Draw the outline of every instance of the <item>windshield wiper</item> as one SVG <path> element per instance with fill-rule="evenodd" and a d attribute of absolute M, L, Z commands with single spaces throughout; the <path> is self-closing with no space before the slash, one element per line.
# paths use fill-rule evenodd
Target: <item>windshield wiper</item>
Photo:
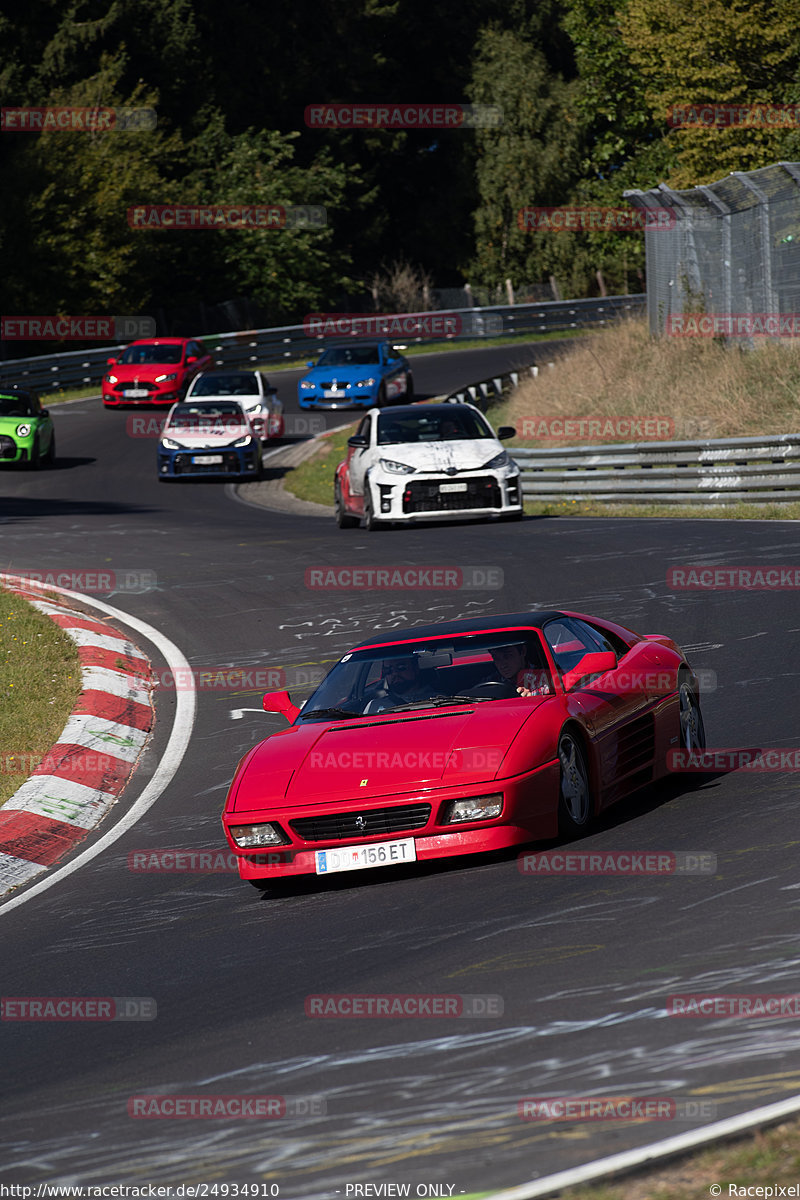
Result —
<path fill-rule="evenodd" d="M 307 719 L 313 717 L 330 717 L 353 718 L 362 716 L 364 714 L 337 707 L 330 707 L 312 710 L 307 713 L 303 713 L 299 714 L 302 718 Z"/>
<path fill-rule="evenodd" d="M 384 711 L 391 712 L 395 712 L 406 711 L 422 707 L 438 707 L 457 704 L 470 704 L 479 700 L 488 699 L 488 697 L 472 697 L 460 695 L 448 697 L 441 695 L 437 695 L 424 700 L 420 700 L 401 705 L 395 706 L 390 709 Z"/>

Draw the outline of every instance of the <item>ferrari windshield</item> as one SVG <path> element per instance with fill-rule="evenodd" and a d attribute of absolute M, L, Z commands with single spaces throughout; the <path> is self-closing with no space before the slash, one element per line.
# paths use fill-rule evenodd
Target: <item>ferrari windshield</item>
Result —
<path fill-rule="evenodd" d="M 533 629 L 495 632 L 409 643 L 353 652 L 340 661 L 304 705 L 298 720 L 371 715 L 384 712 L 484 701 L 519 698 L 517 688 L 521 686 L 535 694 L 547 694 L 551 689 L 551 680 L 538 634 Z"/>
<path fill-rule="evenodd" d="M 419 413 L 400 415 L 387 410 L 378 417 L 378 445 L 384 445 L 403 443 L 422 443 L 434 441 L 485 439 L 493 437 L 492 431 L 479 415 L 465 408 L 454 405 L 426 412 L 423 407 Z"/>
<path fill-rule="evenodd" d="M 316 365 L 320 367 L 343 366 L 357 366 L 379 364 L 380 360 L 378 347 L 374 345 L 360 346 L 353 346 L 332 348 L 323 352 Z"/>
<path fill-rule="evenodd" d="M 140 346 L 132 345 L 125 350 L 119 360 L 120 364 L 127 365 L 179 364 L 182 360 L 183 350 L 182 345 L 150 345 Z"/>

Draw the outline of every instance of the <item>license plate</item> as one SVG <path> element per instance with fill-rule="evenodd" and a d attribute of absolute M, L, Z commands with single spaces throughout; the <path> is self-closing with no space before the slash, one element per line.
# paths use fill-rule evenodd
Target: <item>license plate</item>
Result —
<path fill-rule="evenodd" d="M 323 394 L 325 398 L 339 398 L 343 397 L 347 394 L 344 389 L 328 389 L 324 390 Z"/>
<path fill-rule="evenodd" d="M 416 850 L 414 838 L 410 838 L 367 845 L 349 846 L 315 852 L 315 865 L 317 875 L 339 872 L 357 870 L 416 861 Z"/>
<path fill-rule="evenodd" d="M 209 465 L 214 464 L 221 464 L 223 461 L 223 455 L 194 455 L 191 461 L 195 464 L 205 464 Z"/>
<path fill-rule="evenodd" d="M 148 389 L 136 388 L 128 388 L 123 391 L 123 395 L 134 398 L 141 398 L 148 397 L 150 393 Z"/>
<path fill-rule="evenodd" d="M 442 493 L 467 492 L 467 482 L 460 482 L 458 483 L 446 483 L 440 484 L 439 491 Z"/>

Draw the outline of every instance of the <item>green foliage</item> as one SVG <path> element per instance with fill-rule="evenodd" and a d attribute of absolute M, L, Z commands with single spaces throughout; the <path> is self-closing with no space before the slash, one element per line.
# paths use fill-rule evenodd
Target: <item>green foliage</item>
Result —
<path fill-rule="evenodd" d="M 243 0 L 63 0 L 33 0 L 0 13 L 0 86 L 5 104 L 156 107 L 159 126 L 147 133 L 9 135 L 0 137 L 0 235 L 7 314 L 154 312 L 248 296 L 276 322 L 297 322 L 309 310 L 330 308 L 365 292 L 381 263 L 415 263 L 437 285 L 496 289 L 509 277 L 519 294 L 554 275 L 567 295 L 595 294 L 598 268 L 611 292 L 641 287 L 645 243 L 642 234 L 524 232 L 516 217 L 523 206 L 624 205 L 623 191 L 668 182 L 679 187 L 800 155 L 800 131 L 789 129 L 668 129 L 666 108 L 695 103 L 789 103 L 800 100 L 800 37 L 795 0 L 666 0 L 656 7 L 644 0 L 438 0 L 355 0 L 348 6 L 296 0 L 290 4 L 256 5 Z M 129 229 L 125 212 L 131 205 L 172 203 L 323 204 L 330 220 L 324 230 L 155 232 Z M 303 120 L 306 105 L 322 102 L 377 101 L 493 103 L 504 110 L 501 128 L 472 130 L 309 129 Z"/>

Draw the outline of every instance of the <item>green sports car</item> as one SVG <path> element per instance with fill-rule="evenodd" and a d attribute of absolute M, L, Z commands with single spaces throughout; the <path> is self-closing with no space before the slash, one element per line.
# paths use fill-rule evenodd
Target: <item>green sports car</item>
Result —
<path fill-rule="evenodd" d="M 35 470 L 44 465 L 52 465 L 55 459 L 55 439 L 52 420 L 47 409 L 42 407 L 38 395 L 28 388 L 6 387 L 0 386 L 0 464 L 17 463 Z"/>

